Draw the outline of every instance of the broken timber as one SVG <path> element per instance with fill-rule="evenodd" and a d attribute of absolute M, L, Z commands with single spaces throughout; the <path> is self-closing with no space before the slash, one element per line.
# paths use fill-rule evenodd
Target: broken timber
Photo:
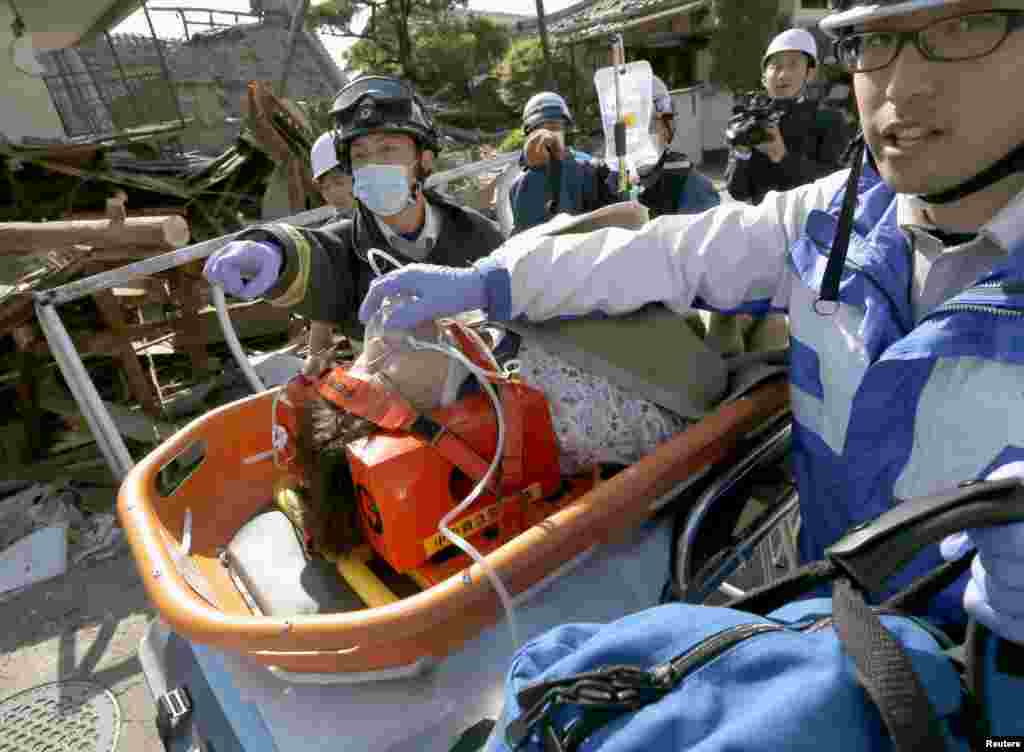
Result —
<path fill-rule="evenodd" d="M 43 222 L 0 222 L 0 254 L 31 255 L 49 252 L 55 249 L 84 245 L 94 248 L 106 248 L 132 246 L 145 246 L 169 250 L 187 245 L 190 236 L 188 223 L 181 215 L 129 217 L 117 222 L 109 220 L 78 220 Z"/>

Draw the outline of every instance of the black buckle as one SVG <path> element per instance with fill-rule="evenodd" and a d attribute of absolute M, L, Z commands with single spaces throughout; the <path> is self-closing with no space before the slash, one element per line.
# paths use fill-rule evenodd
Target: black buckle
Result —
<path fill-rule="evenodd" d="M 161 739 L 165 742 L 181 733 L 182 728 L 192 712 L 193 704 L 189 693 L 185 685 L 167 692 L 157 699 L 156 726 Z"/>
<path fill-rule="evenodd" d="M 675 682 L 663 682 L 654 673 L 632 666 L 625 665 L 608 667 L 534 685 L 521 690 L 517 696 L 518 704 L 526 710 L 518 717 L 510 721 L 505 730 L 506 742 L 513 749 L 517 749 L 527 738 L 533 728 L 540 724 L 546 752 L 571 752 L 597 728 L 625 712 L 636 710 L 658 700 L 673 688 Z M 557 705 L 579 706 L 583 711 L 583 719 L 575 721 L 559 731 L 553 727 L 551 713 Z"/>

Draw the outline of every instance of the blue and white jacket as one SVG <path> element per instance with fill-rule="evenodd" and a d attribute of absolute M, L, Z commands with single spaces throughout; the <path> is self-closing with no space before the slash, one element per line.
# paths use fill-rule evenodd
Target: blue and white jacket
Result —
<path fill-rule="evenodd" d="M 897 222 L 897 208 L 903 201 L 866 165 L 860 181 L 854 233 L 840 290 L 840 308 L 830 317 L 813 311 L 833 236 L 848 170 L 783 193 L 771 192 L 760 205 L 727 204 L 695 216 L 663 216 L 638 231 L 609 228 L 585 235 L 538 238 L 534 232 L 513 240 L 476 265 L 486 276 L 491 318 L 537 320 L 595 312 L 624 313 L 656 300 L 679 312 L 698 307 L 727 312 L 789 311 L 792 334 L 791 386 L 795 431 L 795 462 L 802 508 L 801 553 L 805 561 L 820 559 L 826 547 L 852 526 L 885 511 L 894 500 L 945 490 L 960 481 L 986 477 L 994 468 L 1024 458 L 1024 193 L 1016 198 L 981 229 L 983 235 L 1006 251 L 1005 261 L 915 324 L 910 303 L 912 252 L 906 235 Z M 962 580 L 937 599 L 935 617 L 962 620 Z M 942 562 L 937 546 L 918 557 L 896 584 L 902 584 Z"/>

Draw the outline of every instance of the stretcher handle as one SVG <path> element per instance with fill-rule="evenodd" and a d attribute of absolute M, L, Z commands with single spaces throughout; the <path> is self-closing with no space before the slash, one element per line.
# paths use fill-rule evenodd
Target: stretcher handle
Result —
<path fill-rule="evenodd" d="M 853 528 L 825 551 L 825 558 L 867 592 L 881 591 L 887 582 L 926 547 L 940 541 L 948 535 L 969 529 L 1024 521 L 1024 486 L 1017 477 L 991 481 L 968 481 L 947 492 L 905 500 L 895 499 L 894 507 L 873 519 Z"/>

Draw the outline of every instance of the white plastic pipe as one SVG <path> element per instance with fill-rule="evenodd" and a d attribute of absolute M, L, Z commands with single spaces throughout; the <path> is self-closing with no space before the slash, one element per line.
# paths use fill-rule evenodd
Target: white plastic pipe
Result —
<path fill-rule="evenodd" d="M 214 284 L 211 287 L 212 298 L 216 312 L 228 346 L 238 365 L 249 384 L 256 393 L 264 392 L 266 388 L 244 351 L 239 340 L 229 315 L 224 292 L 222 286 Z"/>

